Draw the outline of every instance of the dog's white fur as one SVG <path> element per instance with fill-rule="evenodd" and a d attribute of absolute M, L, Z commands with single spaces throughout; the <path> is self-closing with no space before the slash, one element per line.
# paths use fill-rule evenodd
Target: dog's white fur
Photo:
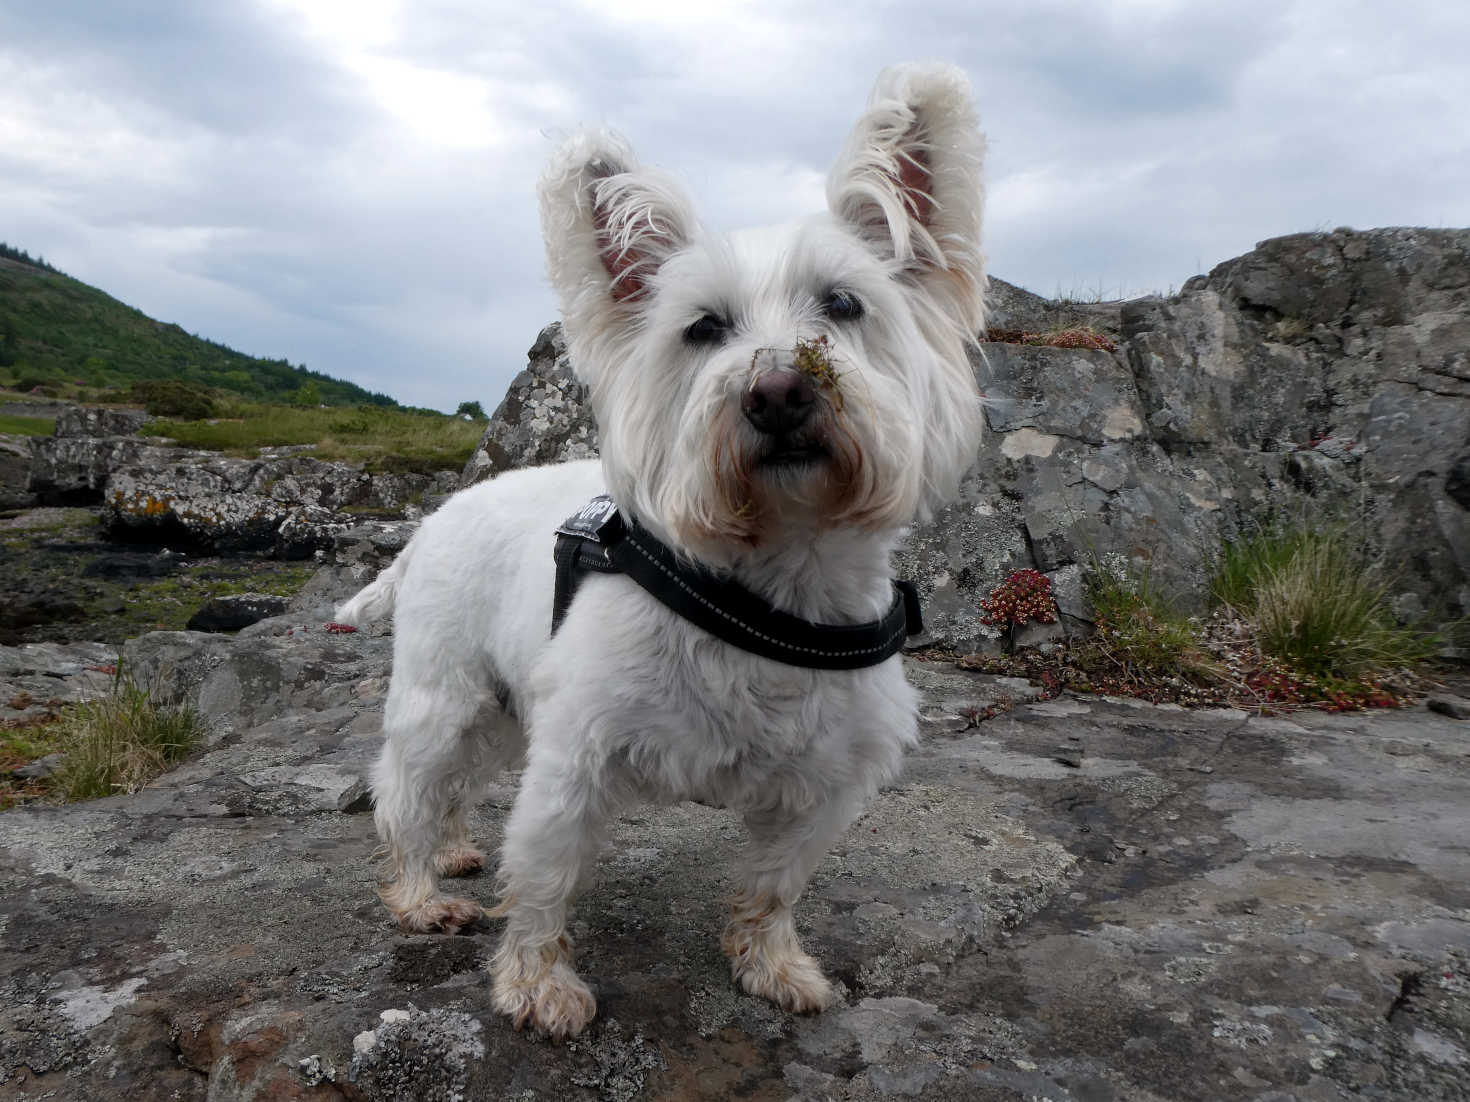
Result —
<path fill-rule="evenodd" d="M 541 210 L 552 280 L 561 297 L 573 364 L 588 389 L 601 434 L 602 460 L 515 472 L 464 491 L 431 516 L 389 569 L 336 613 L 347 624 L 395 613 L 394 671 L 384 719 L 386 742 L 373 778 L 377 825 L 391 856 L 384 901 L 408 929 L 454 931 L 481 913 L 479 904 L 441 894 L 436 877 L 476 870 L 485 860 L 468 839 L 463 812 L 488 774 L 525 756 L 525 770 L 500 857 L 504 938 L 492 965 L 496 1008 L 555 1037 L 577 1034 L 594 1013 L 594 998 L 572 968 L 566 910 L 609 818 L 634 801 L 700 800 L 739 811 L 752 836 L 723 945 L 741 986 L 794 1011 L 822 1010 L 836 995 L 796 938 L 791 909 L 818 862 L 883 784 L 893 781 L 916 734 L 915 698 L 897 657 L 861 671 L 813 671 L 761 658 L 727 645 L 677 617 L 623 575 L 588 577 L 556 636 L 550 636 L 553 527 L 606 487 L 621 507 L 680 553 L 730 575 L 781 608 L 819 622 L 860 622 L 880 617 L 891 601 L 889 557 L 902 528 L 946 499 L 975 453 L 980 430 L 978 397 L 966 350 L 983 325 L 980 166 L 983 144 L 963 73 L 933 64 L 886 70 L 829 178 L 829 212 L 791 226 L 722 236 L 703 231 L 677 185 L 636 163 L 623 141 L 602 131 L 577 136 L 561 150 L 541 182 Z M 819 379 L 814 412 L 801 440 L 821 450 L 813 462 L 772 460 L 773 440 L 742 415 L 742 399 L 760 370 L 793 367 L 797 343 L 825 337 L 837 378 Z M 713 341 L 689 338 L 690 326 L 709 314 L 728 324 Z M 861 302 L 860 318 L 831 308 L 834 288 Z"/>

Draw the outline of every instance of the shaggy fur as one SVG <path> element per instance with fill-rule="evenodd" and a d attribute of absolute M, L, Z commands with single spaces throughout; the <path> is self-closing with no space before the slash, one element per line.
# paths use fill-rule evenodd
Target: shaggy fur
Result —
<path fill-rule="evenodd" d="M 515 472 L 462 492 L 429 518 L 393 566 L 336 613 L 347 624 L 394 612 L 394 671 L 384 719 L 385 745 L 373 779 L 377 824 L 390 856 L 383 900 L 407 929 L 454 931 L 482 913 L 475 902 L 442 894 L 437 878 L 481 867 L 462 818 L 487 776 L 524 758 L 525 770 L 500 857 L 504 937 L 491 966 L 495 1007 L 553 1037 L 576 1035 L 595 1012 L 594 998 L 574 970 L 566 912 L 610 819 L 634 802 L 696 800 L 737 810 L 751 835 L 722 944 L 739 985 L 792 1011 L 821 1011 L 837 994 L 797 938 L 791 910 L 816 865 L 882 785 L 895 779 L 916 732 L 915 699 L 897 656 L 867 670 L 825 671 L 789 666 L 733 648 L 677 617 L 622 575 L 588 577 L 556 636 L 550 638 L 553 528 L 602 490 L 680 554 L 729 574 L 782 609 L 821 623 L 860 622 L 880 617 L 891 600 L 889 556 L 903 528 L 947 498 L 979 445 L 979 401 L 966 350 L 982 326 L 981 138 L 964 75 L 945 65 L 886 70 L 828 181 L 829 211 L 790 226 L 720 236 L 703 231 L 678 185 L 637 163 L 624 141 L 601 131 L 574 137 L 547 168 L 540 192 L 550 274 L 562 302 L 572 358 L 599 421 L 603 460 Z M 802 407 L 798 424 L 773 427 L 754 412 L 766 399 Z"/>

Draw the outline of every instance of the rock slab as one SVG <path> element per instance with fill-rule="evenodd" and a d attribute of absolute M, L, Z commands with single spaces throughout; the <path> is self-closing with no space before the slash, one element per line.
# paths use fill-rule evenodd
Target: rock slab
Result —
<path fill-rule="evenodd" d="M 243 638 L 161 632 L 130 643 L 127 662 L 190 695 L 212 725 L 207 749 L 136 796 L 0 815 L 0 1097 L 64 1099 L 734 1099 L 1380 1099 L 1398 1102 L 1463 1099 L 1470 1032 L 1470 768 L 1463 723 L 1422 710 L 1370 716 L 1257 716 L 1097 699 L 1043 699 L 1027 684 L 911 661 L 924 700 L 921 744 L 901 784 L 885 791 L 822 865 L 798 909 L 804 940 L 842 989 L 839 1005 L 817 1017 L 794 1017 L 736 991 L 716 945 L 743 829 L 732 814 L 694 805 L 644 810 L 617 823 L 572 922 L 580 965 L 599 999 L 599 1017 L 580 1039 L 558 1047 L 515 1032 L 491 1010 L 485 965 L 500 932 L 491 922 L 456 937 L 398 932 L 374 895 L 374 836 L 361 782 L 377 749 L 391 640 L 368 633 L 333 635 L 312 618 L 285 616 L 246 628 Z M 493 853 L 514 794 L 513 774 L 490 786 L 472 828 Z M 489 905 L 494 885 L 484 876 L 457 888 Z M 1052 760 L 1074 737 L 1087 747 L 1079 766 Z"/>

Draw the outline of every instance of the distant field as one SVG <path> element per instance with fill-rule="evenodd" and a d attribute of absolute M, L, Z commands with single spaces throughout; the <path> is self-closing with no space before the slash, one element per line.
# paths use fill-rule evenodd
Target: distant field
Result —
<path fill-rule="evenodd" d="M 36 436 L 46 436 L 52 433 L 54 426 L 54 419 L 0 414 L 0 433 Z"/>
<path fill-rule="evenodd" d="M 363 464 L 370 472 L 426 472 L 463 468 L 485 428 L 485 422 L 430 412 L 363 406 L 352 408 L 303 408 L 255 402 L 223 401 L 219 418 L 197 421 L 153 420 L 142 431 L 175 440 L 181 445 L 220 451 L 235 456 L 253 457 L 262 446 L 316 444 L 313 456 L 323 459 Z"/>

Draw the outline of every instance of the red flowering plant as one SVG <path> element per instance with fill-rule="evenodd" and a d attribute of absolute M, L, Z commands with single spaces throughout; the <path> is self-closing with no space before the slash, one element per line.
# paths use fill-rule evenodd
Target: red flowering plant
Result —
<path fill-rule="evenodd" d="M 1036 570 L 1030 568 L 1013 572 L 980 603 L 985 615 L 981 617 L 982 622 L 997 627 L 1012 628 L 1029 623 L 1055 623 L 1057 618 L 1057 607 L 1052 592 L 1051 580 Z"/>

